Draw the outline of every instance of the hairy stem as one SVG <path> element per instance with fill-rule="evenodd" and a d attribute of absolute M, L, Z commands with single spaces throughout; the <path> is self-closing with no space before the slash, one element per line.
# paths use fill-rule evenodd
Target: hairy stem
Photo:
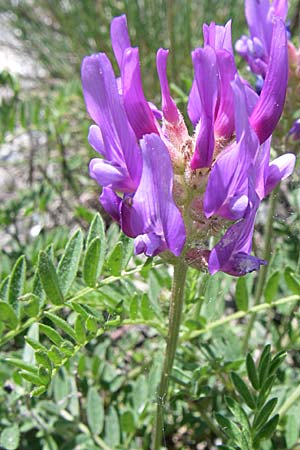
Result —
<path fill-rule="evenodd" d="M 273 218 L 276 206 L 277 197 L 278 193 L 278 189 L 275 189 L 271 194 L 267 220 L 265 228 L 265 244 L 263 254 L 263 260 L 269 261 L 270 256 L 271 252 L 271 245 L 273 225 Z M 266 279 L 268 270 L 268 265 L 265 265 L 260 268 L 254 296 L 254 305 L 258 305 L 260 303 Z M 243 342 L 243 350 L 247 351 L 249 340 L 254 323 L 256 318 L 256 314 L 253 314 L 250 319 L 247 326 Z"/>
<path fill-rule="evenodd" d="M 167 341 L 165 356 L 157 398 L 157 406 L 154 429 L 152 446 L 152 450 L 159 450 L 161 447 L 163 424 L 163 411 L 168 389 L 170 375 L 172 370 L 178 339 L 180 325 L 184 300 L 184 291 L 187 269 L 186 263 L 182 259 L 178 258 L 174 266 L 172 293 L 169 312 L 169 321 Z"/>

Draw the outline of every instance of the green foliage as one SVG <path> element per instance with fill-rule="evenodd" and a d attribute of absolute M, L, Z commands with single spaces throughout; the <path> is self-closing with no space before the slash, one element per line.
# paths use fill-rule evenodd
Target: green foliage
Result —
<path fill-rule="evenodd" d="M 10 401 L 14 412 L 3 421 L 4 431 L 18 424 L 19 441 L 25 449 L 33 427 L 39 430 L 38 445 L 58 446 L 63 443 L 71 448 L 77 445 L 108 449 L 149 448 L 157 388 L 162 363 L 163 341 L 167 328 L 168 302 L 171 285 L 170 272 L 162 262 L 138 258 L 132 259 L 132 242 L 120 234 L 114 223 L 106 230 L 100 215 L 96 213 L 86 233 L 77 230 L 57 248 L 51 244 L 40 250 L 39 257 L 35 259 L 36 269 L 31 261 L 22 257 L 17 260 L 8 278 L 4 277 L 1 287 L 0 344 L 3 350 L 0 354 L 0 375 L 4 383 L 13 383 L 13 395 L 0 390 L 0 397 Z M 272 357 L 269 346 L 265 346 L 258 364 L 249 353 L 245 361 L 249 382 L 245 381 L 243 369 L 243 355 L 240 340 L 223 313 L 226 307 L 225 298 L 231 295 L 232 279 L 219 274 L 211 278 L 199 277 L 198 272 L 190 269 L 187 284 L 187 294 L 181 338 L 185 344 L 179 348 L 171 380 L 170 407 L 166 411 L 167 416 L 181 417 L 182 426 L 188 427 L 193 442 L 209 439 L 212 448 L 218 435 L 222 436 L 222 448 L 254 449 L 273 439 L 279 416 L 276 412 L 277 404 L 283 404 L 277 396 L 270 396 L 270 391 L 278 386 L 277 373 L 287 352 L 281 351 Z M 234 291 L 239 310 L 231 315 L 235 321 L 237 313 L 247 315 L 251 304 L 252 281 L 249 277 L 238 283 Z M 23 412 L 18 410 L 18 397 L 25 394 L 28 399 L 28 409 L 35 411 L 30 427 L 23 418 Z M 293 415 L 288 415 L 286 425 L 292 433 L 289 443 L 297 439 Z M 216 406 L 223 412 L 215 414 L 215 422 L 206 418 L 205 411 L 216 410 Z M 177 425 L 170 422 L 166 431 L 170 436 L 176 432 Z M 15 349 L 9 347 L 13 338 L 16 343 Z M 9 301 L 13 297 L 17 313 Z M 19 418 L 15 423 L 10 419 L 15 416 Z M 288 295 L 286 302 L 295 301 Z M 6 446 L 19 444 L 6 442 Z M 284 299 L 278 299 L 281 306 Z M 224 411 L 224 397 L 227 407 Z"/>
<path fill-rule="evenodd" d="M 243 450 L 261 449 L 261 441 L 271 438 L 275 432 L 279 419 L 279 414 L 275 414 L 271 416 L 279 398 L 274 397 L 268 400 L 271 390 L 274 385 L 276 377 L 276 373 L 285 356 L 283 352 L 277 353 L 273 358 L 270 349 L 270 345 L 266 345 L 262 353 L 257 367 L 250 353 L 247 355 L 246 362 L 247 375 L 251 385 L 249 386 L 245 382 L 237 373 L 232 372 L 231 377 L 236 394 L 238 394 L 238 401 L 232 397 L 228 397 L 226 401 L 228 408 L 233 416 L 233 421 L 220 414 L 216 414 L 216 418 L 225 433 L 229 438 L 229 442 L 232 448 Z M 251 411 L 250 415 L 247 409 L 242 407 L 239 399 L 240 397 Z"/>

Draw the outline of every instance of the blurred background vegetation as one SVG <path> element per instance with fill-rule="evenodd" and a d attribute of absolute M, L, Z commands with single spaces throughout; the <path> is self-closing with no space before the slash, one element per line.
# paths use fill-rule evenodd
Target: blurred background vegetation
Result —
<path fill-rule="evenodd" d="M 202 23 L 213 21 L 222 24 L 233 18 L 233 42 L 246 31 L 242 0 L 102 0 L 0 0 L 0 51 L 7 61 L 0 72 L 0 257 L 1 279 L 5 279 L 20 255 L 26 254 L 29 278 L 33 274 L 39 251 L 51 244 L 58 258 L 63 253 L 70 231 L 78 225 L 87 230 L 95 211 L 101 210 L 98 203 L 99 187 L 88 177 L 88 162 L 94 155 L 87 142 L 88 128 L 91 122 L 85 110 L 80 84 L 80 66 L 83 56 L 103 50 L 113 59 L 109 35 L 110 21 L 114 16 L 126 13 L 132 45 L 139 46 L 145 96 L 159 106 L 160 94 L 155 65 L 156 50 L 160 47 L 171 48 L 168 70 L 173 95 L 184 113 L 193 74 L 190 53 L 193 48 L 202 44 Z M 0 362 L 0 416 L 3 425 L 9 425 L 17 417 L 22 433 L 22 449 L 82 449 L 105 448 L 91 440 L 84 441 L 69 415 L 86 422 L 80 414 L 77 395 L 84 395 L 101 403 L 93 386 L 102 385 L 108 413 L 108 423 L 105 440 L 115 449 L 117 430 L 108 424 L 117 422 L 116 402 L 131 402 L 136 410 L 154 397 L 153 385 L 157 384 L 161 353 L 153 360 L 152 332 L 140 327 L 128 334 L 122 329 L 120 334 L 102 336 L 93 347 L 89 346 L 76 362 L 71 362 L 56 377 L 47 401 L 21 400 L 20 392 L 10 395 L 14 387 L 7 383 L 13 371 Z M 204 346 L 188 344 L 181 350 L 177 376 L 182 392 L 174 391 L 173 404 L 177 417 L 183 417 L 179 431 L 173 436 L 176 424 L 172 423 L 166 430 L 167 448 L 187 448 L 196 449 L 196 441 L 207 438 L 207 449 L 212 450 L 212 438 L 207 435 L 207 424 L 199 419 L 219 395 L 218 377 L 225 377 L 225 386 L 229 384 L 226 373 L 241 366 L 243 354 L 238 338 L 229 327 L 208 335 Z M 289 277 L 290 270 L 282 287 L 279 281 L 281 268 L 287 254 L 292 268 L 299 267 L 299 194 L 294 181 L 284 188 L 274 223 L 276 242 L 273 249 L 269 283 L 266 298 L 270 298 L 278 291 L 282 295 L 297 289 Z M 262 346 L 270 334 L 277 350 L 293 348 L 285 377 L 281 374 L 282 387 L 289 380 L 296 386 L 300 378 L 292 370 L 300 365 L 298 350 L 300 346 L 297 311 L 290 305 L 273 314 L 270 330 L 265 328 L 265 317 L 259 324 L 257 345 Z M 226 312 L 234 312 L 232 278 L 217 275 L 207 292 L 203 305 L 197 309 L 202 321 L 217 320 L 224 312 L 226 296 Z M 150 275 L 145 271 L 143 282 L 149 284 L 151 301 L 155 302 L 163 289 L 163 308 L 166 312 L 170 278 L 165 268 L 161 268 Z M 122 426 L 131 442 L 137 427 L 141 443 L 152 416 L 141 413 L 138 420 L 126 408 L 122 413 Z M 129 298 L 133 290 L 124 285 L 106 293 L 103 308 L 111 314 L 118 308 L 120 292 Z M 187 309 L 193 311 L 195 301 L 201 296 L 198 273 L 190 273 Z M 294 40 L 298 44 L 300 1 L 292 0 L 289 12 Z M 256 245 L 260 250 L 266 208 L 263 204 L 261 211 Z M 300 415 L 299 407 L 289 416 L 287 430 L 294 430 Z M 20 337 L 4 349 L 20 355 L 23 344 Z M 195 389 L 195 398 L 186 405 L 185 390 Z M 247 291 L 253 292 L 253 274 L 247 280 Z M 117 231 L 113 226 L 108 237 L 114 242 Z M 288 433 L 290 449 L 297 441 L 299 432 L 294 440 Z M 282 435 L 279 440 L 281 446 L 264 448 L 286 448 Z M 243 61 L 237 59 L 239 67 L 247 74 Z M 23 353 L 25 360 L 30 352 L 27 345 Z M 116 368 L 127 371 L 125 379 Z M 218 298 L 218 307 L 211 303 L 212 298 Z M 188 330 L 200 324 L 189 322 Z M 214 424 L 210 424 L 210 431 L 214 438 Z M 202 403 L 195 400 L 201 391 Z M 21 383 L 15 373 L 14 383 Z M 104 215 L 107 227 L 111 221 Z"/>

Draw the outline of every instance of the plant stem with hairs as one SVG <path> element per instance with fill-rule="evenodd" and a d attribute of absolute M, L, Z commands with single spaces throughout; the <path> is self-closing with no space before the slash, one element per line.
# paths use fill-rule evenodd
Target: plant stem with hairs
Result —
<path fill-rule="evenodd" d="M 171 300 L 169 312 L 169 321 L 167 341 L 165 356 L 160 382 L 157 395 L 157 406 L 152 445 L 152 450 L 160 450 L 161 445 L 163 426 L 163 412 L 168 390 L 169 380 L 172 369 L 176 351 L 184 301 L 184 292 L 187 269 L 187 266 L 182 258 L 177 258 L 174 268 Z"/>

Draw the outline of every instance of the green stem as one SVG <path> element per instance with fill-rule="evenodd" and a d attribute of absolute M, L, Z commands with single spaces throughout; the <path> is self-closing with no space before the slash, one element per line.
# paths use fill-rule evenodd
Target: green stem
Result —
<path fill-rule="evenodd" d="M 273 226 L 273 218 L 275 211 L 278 192 L 278 188 L 271 192 L 268 214 L 264 233 L 265 235 L 265 244 L 263 254 L 262 256 L 264 260 L 269 261 L 271 252 L 271 245 Z M 254 299 L 254 305 L 258 305 L 260 303 L 267 275 L 268 269 L 268 265 L 262 265 L 259 271 L 258 278 L 255 290 Z M 243 350 L 247 351 L 249 340 L 256 317 L 256 314 L 253 314 L 250 319 L 247 326 L 243 342 Z"/>
<path fill-rule="evenodd" d="M 160 450 L 162 437 L 163 423 L 163 411 L 168 389 L 170 375 L 172 370 L 178 339 L 180 325 L 184 300 L 184 291 L 187 269 L 187 267 L 183 259 L 178 258 L 174 266 L 172 293 L 169 312 L 169 321 L 167 341 L 165 356 L 157 398 L 157 406 L 154 429 L 152 446 L 152 450 Z"/>
<path fill-rule="evenodd" d="M 239 311 L 229 315 L 217 320 L 210 323 L 205 327 L 199 330 L 195 330 L 184 334 L 180 339 L 180 342 L 184 342 L 189 341 L 198 337 L 201 335 L 213 330 L 214 329 L 224 325 L 229 322 L 243 318 L 250 314 L 256 314 L 275 307 L 292 302 L 300 301 L 300 295 L 290 295 L 292 296 L 285 297 L 270 303 L 264 303 L 254 306 L 246 311 Z"/>

